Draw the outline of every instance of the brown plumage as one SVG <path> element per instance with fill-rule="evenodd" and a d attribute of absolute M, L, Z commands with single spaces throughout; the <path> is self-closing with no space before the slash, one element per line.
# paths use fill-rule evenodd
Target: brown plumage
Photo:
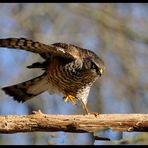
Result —
<path fill-rule="evenodd" d="M 86 106 L 87 102 L 88 95 L 91 87 L 97 78 L 102 75 L 105 68 L 104 63 L 95 53 L 89 50 L 81 48 L 72 44 L 58 43 L 47 45 L 39 42 L 35 42 L 31 40 L 23 38 L 8 38 L 6 39 L 0 39 L 0 47 L 19 49 L 28 51 L 40 54 L 41 57 L 45 59 L 45 61 L 41 63 L 38 62 L 28 66 L 27 68 L 40 68 L 45 71 L 41 76 L 25 82 L 10 86 L 2 88 L 5 92 L 7 94 L 11 96 L 19 102 L 23 102 L 28 100 L 32 98 L 37 95 L 38 95 L 47 90 L 51 93 L 61 93 L 65 96 L 65 101 L 70 100 L 75 104 L 75 100 L 78 99 L 80 100 L 87 114 L 88 110 Z"/>

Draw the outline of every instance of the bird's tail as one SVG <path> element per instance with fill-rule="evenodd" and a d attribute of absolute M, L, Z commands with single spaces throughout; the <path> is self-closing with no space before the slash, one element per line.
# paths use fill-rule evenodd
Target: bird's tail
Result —
<path fill-rule="evenodd" d="M 2 90 L 7 94 L 13 97 L 13 99 L 18 101 L 19 102 L 24 102 L 40 94 L 48 89 L 48 79 L 46 74 L 45 73 L 40 76 L 30 80 L 14 85 L 6 87 L 3 87 Z"/>

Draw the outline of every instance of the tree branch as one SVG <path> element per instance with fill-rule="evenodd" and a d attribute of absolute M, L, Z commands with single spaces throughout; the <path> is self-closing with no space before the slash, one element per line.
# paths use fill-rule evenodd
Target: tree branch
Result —
<path fill-rule="evenodd" d="M 49 132 L 61 131 L 77 133 L 90 132 L 94 132 L 98 130 L 106 129 L 110 128 L 114 131 L 126 131 L 130 132 L 137 131 L 141 132 L 143 131 L 147 132 L 148 130 L 148 114 L 101 114 L 97 116 L 91 115 L 51 115 L 45 114 L 38 112 L 34 113 L 36 114 L 26 115 L 10 115 L 0 116 L 0 133 L 8 133 L 6 134 L 21 132 L 32 132 L 36 131 Z"/>
<path fill-rule="evenodd" d="M 98 24 L 100 24 L 105 27 L 109 29 L 114 30 L 116 32 L 122 33 L 128 38 L 132 40 L 137 41 L 144 42 L 142 43 L 148 44 L 148 36 L 140 33 L 138 33 L 129 27 L 128 24 L 126 26 L 122 21 L 121 22 L 119 18 L 114 18 L 114 16 L 111 16 L 111 14 L 104 10 L 105 9 L 98 11 L 97 9 L 96 11 L 94 10 L 92 11 L 91 7 L 87 7 L 82 5 L 72 4 L 67 4 L 68 8 L 72 11 L 76 11 L 74 12 L 80 13 L 84 16 L 89 17 L 87 18 L 92 18 L 98 22 Z"/>

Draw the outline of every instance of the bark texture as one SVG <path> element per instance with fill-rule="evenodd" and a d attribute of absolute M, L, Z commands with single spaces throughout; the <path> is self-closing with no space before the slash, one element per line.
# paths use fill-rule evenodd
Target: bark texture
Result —
<path fill-rule="evenodd" d="M 12 115 L 0 116 L 0 133 L 5 133 L 11 134 L 9 133 L 28 132 L 33 132 L 37 131 L 48 132 L 62 131 L 69 132 L 77 133 L 88 132 L 93 132 L 104 129 L 112 129 L 113 131 L 132 132 L 136 131 L 141 132 L 147 132 L 148 130 L 148 114 L 101 114 L 96 116 L 94 115 L 52 115 L 44 114 L 40 112 L 36 112 L 36 113 L 28 115 Z"/>

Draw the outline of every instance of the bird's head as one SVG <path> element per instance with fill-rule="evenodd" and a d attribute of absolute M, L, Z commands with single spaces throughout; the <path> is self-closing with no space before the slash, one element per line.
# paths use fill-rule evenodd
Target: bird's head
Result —
<path fill-rule="evenodd" d="M 91 58 L 90 56 L 91 66 L 91 71 L 95 73 L 100 76 L 102 75 L 105 69 L 105 66 L 103 61 L 97 56 L 92 56 Z"/>
<path fill-rule="evenodd" d="M 86 50 L 85 53 L 85 55 L 83 59 L 83 66 L 85 70 L 87 70 L 93 74 L 91 75 L 97 77 L 102 75 L 105 69 L 105 66 L 103 60 L 92 51 L 88 50 Z"/>
<path fill-rule="evenodd" d="M 105 69 L 104 65 L 102 63 L 98 63 L 93 60 L 91 62 L 91 71 L 95 72 L 97 75 L 101 76 L 103 73 Z"/>

